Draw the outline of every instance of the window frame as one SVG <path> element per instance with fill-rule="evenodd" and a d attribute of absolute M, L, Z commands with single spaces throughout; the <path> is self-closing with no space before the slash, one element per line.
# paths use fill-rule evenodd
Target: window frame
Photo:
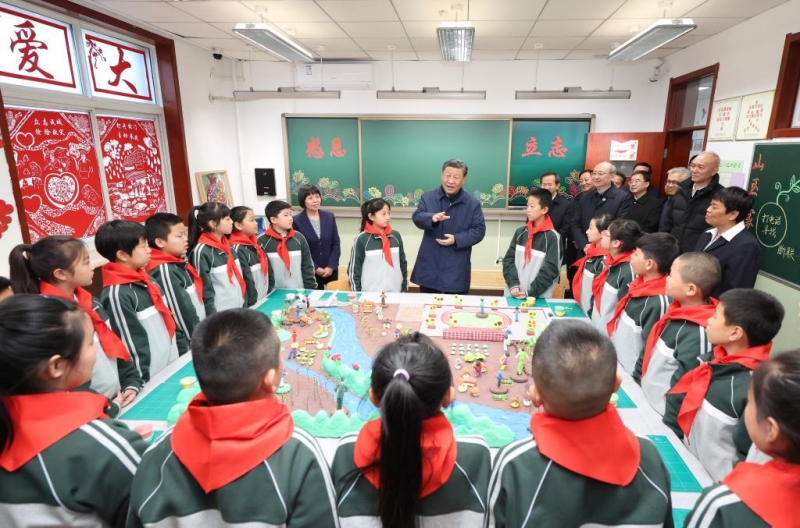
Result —
<path fill-rule="evenodd" d="M 800 126 L 792 126 L 795 114 L 800 111 L 797 107 L 800 106 L 800 32 L 786 35 L 779 73 L 777 82 L 774 102 L 768 129 L 768 138 L 800 138 Z"/>

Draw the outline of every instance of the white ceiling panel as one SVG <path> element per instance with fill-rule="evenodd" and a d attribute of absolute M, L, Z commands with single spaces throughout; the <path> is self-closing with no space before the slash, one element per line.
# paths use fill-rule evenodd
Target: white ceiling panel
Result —
<path fill-rule="evenodd" d="M 699 27 L 689 34 L 698 35 L 712 35 L 725 30 L 747 19 L 738 17 L 737 17 L 731 18 L 693 18 L 694 21 Z"/>
<path fill-rule="evenodd" d="M 246 61 L 250 60 L 255 61 L 264 61 L 277 62 L 281 60 L 265 52 L 257 52 L 255 51 L 251 53 L 244 51 L 230 51 L 228 52 L 224 52 L 224 56 L 234 59 Z"/>
<path fill-rule="evenodd" d="M 615 18 L 662 18 L 664 15 L 664 9 L 659 7 L 659 2 L 655 0 L 627 0 L 623 6 L 613 14 Z M 693 9 L 707 1 L 708 0 L 672 0 L 672 6 L 667 9 L 666 16 L 670 18 L 677 17 L 681 17 Z"/>
<path fill-rule="evenodd" d="M 403 26 L 400 22 L 343 22 L 338 25 L 350 38 L 387 38 L 406 37 L 406 32 Z"/>
<path fill-rule="evenodd" d="M 532 29 L 534 21 L 474 21 L 475 31 L 476 37 L 527 37 Z"/>
<path fill-rule="evenodd" d="M 564 58 L 571 50 L 556 50 L 542 49 L 538 54 L 538 60 L 559 60 Z M 535 61 L 537 58 L 537 51 L 533 50 L 524 49 L 519 51 L 516 58 L 519 60 L 528 60 Z"/>
<path fill-rule="evenodd" d="M 577 13 L 581 18 L 592 19 L 605 19 L 612 15 L 626 0 L 569 0 L 549 1 L 539 17 L 544 20 L 571 20 L 575 18 Z M 656 0 L 650 0 L 655 4 L 657 4 Z"/>
<path fill-rule="evenodd" d="M 326 50 L 323 54 L 325 61 L 332 60 L 370 60 L 370 57 L 365 52 L 357 51 L 328 51 Z M 313 52 L 318 55 L 318 52 Z"/>
<path fill-rule="evenodd" d="M 188 22 L 182 22 L 180 23 L 153 23 L 153 25 L 170 32 L 184 37 L 203 38 L 226 38 L 231 36 L 229 34 L 207 23 L 197 22 L 192 23 Z"/>
<path fill-rule="evenodd" d="M 450 15 L 451 5 L 460 3 L 464 6 L 459 16 L 460 20 L 466 18 L 466 2 L 455 2 L 451 0 L 393 0 L 393 4 L 399 17 L 404 21 L 433 21 L 448 20 L 454 20 L 454 15 Z M 448 13 L 445 17 L 441 17 L 439 11 L 447 11 Z"/>
<path fill-rule="evenodd" d="M 538 20 L 535 24 L 530 36 L 551 36 L 555 37 L 570 36 L 587 36 L 593 32 L 604 20 L 574 20 L 568 21 L 554 20 Z"/>
<path fill-rule="evenodd" d="M 658 19 L 618 19 L 614 18 L 606 21 L 598 27 L 592 35 L 595 37 L 613 37 L 621 39 L 623 42 L 642 30 L 654 23 Z M 637 31 L 631 31 L 631 26 L 638 26 Z"/>
<path fill-rule="evenodd" d="M 607 57 L 609 50 L 573 50 L 564 58 L 567 60 L 590 60 Z"/>
<path fill-rule="evenodd" d="M 144 22 L 196 22 L 199 20 L 185 12 L 178 9 L 171 3 L 141 2 L 137 1 L 127 2 L 118 2 L 104 2 L 103 6 L 111 10 Z"/>
<path fill-rule="evenodd" d="M 325 46 L 325 53 L 331 52 L 350 51 L 362 51 L 360 47 L 351 39 L 347 38 L 343 38 L 339 39 L 298 39 L 299 42 L 311 50 L 315 50 L 317 46 Z"/>
<path fill-rule="evenodd" d="M 469 10 L 469 20 L 535 20 L 539 15 L 547 0 L 471 0 L 468 2 Z"/>
<path fill-rule="evenodd" d="M 395 51 L 393 55 L 395 61 L 414 61 L 418 60 L 416 52 L 410 51 L 405 51 L 399 52 Z M 388 51 L 366 51 L 372 60 L 379 61 L 390 61 L 392 54 Z"/>
<path fill-rule="evenodd" d="M 387 51 L 389 45 L 395 45 L 397 52 L 404 51 L 412 52 L 414 51 L 409 40 L 403 36 L 398 38 L 362 38 L 352 39 L 364 50 Z"/>
<path fill-rule="evenodd" d="M 522 37 L 481 37 L 476 35 L 473 47 L 474 50 L 519 50 L 524 42 L 526 40 Z"/>
<path fill-rule="evenodd" d="M 439 51 L 417 51 L 418 60 L 423 61 L 436 61 L 443 62 L 441 54 Z"/>
<path fill-rule="evenodd" d="M 399 20 L 390 0 L 321 0 L 316 3 L 333 19 L 337 22 L 358 21 L 395 21 Z"/>
<path fill-rule="evenodd" d="M 330 22 L 300 23 L 291 22 L 275 24 L 286 32 L 292 32 L 288 30 L 294 30 L 294 34 L 293 38 L 300 39 L 335 38 L 347 38 L 348 36 L 337 24 Z"/>
<path fill-rule="evenodd" d="M 438 39 L 434 38 L 412 38 L 411 41 L 414 48 L 417 52 L 424 51 L 435 51 L 439 50 Z"/>
<path fill-rule="evenodd" d="M 268 8 L 265 17 L 269 22 L 327 22 L 331 21 L 330 17 L 313 1 L 299 0 L 285 1 L 287 0 L 257 0 L 242 2 L 255 12 L 257 6 L 262 6 Z"/>
<path fill-rule="evenodd" d="M 403 25 L 408 36 L 412 38 L 438 38 L 436 29 L 440 23 L 437 21 L 430 21 L 426 22 L 422 21 L 417 21 L 405 22 L 404 20 Z"/>
<path fill-rule="evenodd" d="M 172 5 L 176 8 L 189 14 L 203 21 L 208 22 L 220 23 L 225 22 L 261 22 L 261 17 L 252 10 L 238 2 L 208 1 L 201 2 L 173 2 Z"/>
<path fill-rule="evenodd" d="M 473 50 L 472 57 L 473 60 L 514 60 L 517 54 L 517 50 L 479 50 Z"/>
<path fill-rule="evenodd" d="M 549 50 L 554 50 L 573 49 L 581 43 L 586 37 L 529 37 L 523 45 L 522 49 L 529 49 L 533 50 L 536 44 L 541 44 L 544 46 L 542 51 Z"/>
<path fill-rule="evenodd" d="M 611 51 L 613 43 L 618 45 L 628 39 L 622 39 L 610 37 L 596 37 L 592 36 L 585 39 L 577 48 L 580 49 L 604 49 L 608 51 Z"/>
<path fill-rule="evenodd" d="M 219 48 L 223 50 L 223 52 L 234 51 L 247 51 L 254 48 L 243 40 L 236 38 L 210 39 L 199 38 L 189 38 L 188 41 L 199 46 L 209 49 L 213 47 Z"/>
<path fill-rule="evenodd" d="M 777 6 L 786 2 L 788 0 L 710 0 L 688 13 L 687 16 L 692 17 L 751 17 Z"/>

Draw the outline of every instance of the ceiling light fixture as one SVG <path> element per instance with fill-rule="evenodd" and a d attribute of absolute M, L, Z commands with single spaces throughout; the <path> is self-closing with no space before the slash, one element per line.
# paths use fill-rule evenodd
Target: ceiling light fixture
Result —
<path fill-rule="evenodd" d="M 458 61 L 467 62 L 471 60 L 475 29 L 471 22 L 458 22 L 458 14 L 463 8 L 462 4 L 451 5 L 451 11 L 455 13 L 457 19 L 453 22 L 448 21 L 440 23 L 437 29 L 437 34 L 443 61 Z"/>
<path fill-rule="evenodd" d="M 631 90 L 589 90 L 585 91 L 580 87 L 566 87 L 561 90 L 551 90 L 515 91 L 515 100 L 550 99 L 630 99 L 631 95 Z"/>
<path fill-rule="evenodd" d="M 279 87 L 277 91 L 257 90 L 242 90 L 233 92 L 233 98 L 237 101 L 250 101 L 264 99 L 341 99 L 341 91 L 311 90 L 298 90 L 293 87 Z"/>
<path fill-rule="evenodd" d="M 469 100 L 486 100 L 486 91 L 467 91 L 463 90 L 457 91 L 442 91 L 437 87 L 424 87 L 421 91 L 407 90 L 380 90 L 376 92 L 377 99 L 446 99 Z"/>
<path fill-rule="evenodd" d="M 275 56 L 283 61 L 290 62 L 313 63 L 315 60 L 311 52 L 272 24 L 264 23 L 239 23 L 232 29 L 238 36 Z"/>
<path fill-rule="evenodd" d="M 657 21 L 616 48 L 609 55 L 608 60 L 636 60 L 689 32 L 698 27 L 691 18 L 681 18 L 669 19 L 665 18 Z"/>

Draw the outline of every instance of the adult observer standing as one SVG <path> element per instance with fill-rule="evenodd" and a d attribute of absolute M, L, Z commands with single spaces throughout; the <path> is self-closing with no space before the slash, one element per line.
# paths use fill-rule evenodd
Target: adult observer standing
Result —
<path fill-rule="evenodd" d="M 677 167 L 670 169 L 667 173 L 667 179 L 664 188 L 664 193 L 666 197 L 659 222 L 659 231 L 663 232 L 667 231 L 666 227 L 667 219 L 672 209 L 672 201 L 679 188 L 680 183 L 686 180 L 690 175 L 689 169 L 683 167 Z"/>
<path fill-rule="evenodd" d="M 412 220 L 416 226 L 424 231 L 416 262 L 410 280 L 419 285 L 421 293 L 453 293 L 468 294 L 470 284 L 472 247 L 481 241 L 485 235 L 485 222 L 480 202 L 462 189 L 467 177 L 468 167 L 462 160 L 452 159 L 444 163 L 441 175 L 441 186 L 422 195 L 416 211 L 412 214 Z"/>
<path fill-rule="evenodd" d="M 666 220 L 665 230 L 675 236 L 679 243 L 681 252 L 693 251 L 701 234 L 711 227 L 706 221 L 705 216 L 712 199 L 716 192 L 723 187 L 719 182 L 718 170 L 720 159 L 716 152 L 704 151 L 695 158 L 689 166 L 691 177 L 680 184 L 679 189 L 671 201 L 671 210 Z"/>
<path fill-rule="evenodd" d="M 294 228 L 306 238 L 309 246 L 314 264 L 314 271 L 318 289 L 324 290 L 327 283 L 338 279 L 339 260 L 341 255 L 340 240 L 334 214 L 320 209 L 321 203 L 321 194 L 319 189 L 313 185 L 303 184 L 298 189 L 298 201 L 303 209 L 300 213 L 294 216 Z"/>

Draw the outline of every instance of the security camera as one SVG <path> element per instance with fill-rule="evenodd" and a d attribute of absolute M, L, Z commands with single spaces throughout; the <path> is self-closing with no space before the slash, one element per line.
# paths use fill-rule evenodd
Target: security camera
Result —
<path fill-rule="evenodd" d="M 221 48 L 216 48 L 216 47 L 211 49 L 213 58 L 216 60 L 221 60 L 223 57 Z"/>

